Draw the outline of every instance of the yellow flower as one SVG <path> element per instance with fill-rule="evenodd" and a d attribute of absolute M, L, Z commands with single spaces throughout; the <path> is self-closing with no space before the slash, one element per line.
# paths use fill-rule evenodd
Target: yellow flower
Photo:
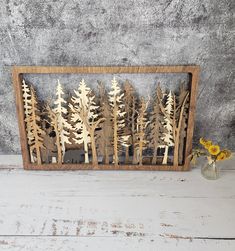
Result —
<path fill-rule="evenodd" d="M 226 159 L 226 153 L 223 151 L 221 151 L 218 155 L 216 159 L 216 160 L 221 161 Z"/>
<path fill-rule="evenodd" d="M 220 152 L 224 154 L 226 159 L 230 158 L 231 156 L 231 151 L 230 151 L 226 149 Z"/>
<path fill-rule="evenodd" d="M 207 149 L 212 145 L 212 141 L 204 139 L 205 138 L 200 138 L 199 142 L 201 142 L 199 143 L 205 147 L 205 149 Z"/>
<path fill-rule="evenodd" d="M 199 143 L 200 141 L 200 144 L 204 146 L 206 142 L 207 141 L 203 138 L 200 138 Z"/>
<path fill-rule="evenodd" d="M 208 150 L 211 155 L 215 155 L 219 154 L 220 150 L 220 147 L 217 145 L 212 145 L 210 146 L 209 146 Z"/>
<path fill-rule="evenodd" d="M 208 150 L 212 145 L 212 141 L 206 141 L 204 145 L 204 147 Z"/>

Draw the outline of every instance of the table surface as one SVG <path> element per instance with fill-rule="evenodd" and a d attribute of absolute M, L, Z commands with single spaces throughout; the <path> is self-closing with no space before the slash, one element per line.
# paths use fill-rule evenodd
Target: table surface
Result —
<path fill-rule="evenodd" d="M 221 179 L 214 181 L 208 181 L 201 176 L 199 168 L 186 172 L 112 171 L 24 171 L 20 165 L 0 165 L 0 250 L 14 251 L 18 250 L 37 251 L 75 251 L 80 250 L 111 251 L 130 250 L 141 251 L 163 250 L 186 251 L 195 250 L 220 251 L 235 250 L 235 170 L 227 170 L 234 166 L 235 162 L 230 161 L 221 173 Z"/>

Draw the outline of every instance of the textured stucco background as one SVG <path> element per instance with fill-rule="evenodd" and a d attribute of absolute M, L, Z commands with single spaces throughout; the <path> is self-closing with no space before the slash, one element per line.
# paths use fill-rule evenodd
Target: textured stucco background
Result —
<path fill-rule="evenodd" d="M 10 69 L 12 65 L 136 65 L 162 65 L 197 64 L 201 66 L 200 86 L 198 96 L 194 143 L 195 144 L 200 136 L 207 136 L 229 148 L 235 149 L 235 139 L 234 135 L 235 127 L 234 119 L 235 95 L 234 69 L 235 61 L 234 39 L 235 25 L 235 0 L 197 0 L 193 1 L 185 0 L 131 0 L 92 0 L 88 1 L 72 0 L 61 1 L 53 0 L 0 0 L 0 154 L 7 154 L 20 153 L 19 139 Z"/>

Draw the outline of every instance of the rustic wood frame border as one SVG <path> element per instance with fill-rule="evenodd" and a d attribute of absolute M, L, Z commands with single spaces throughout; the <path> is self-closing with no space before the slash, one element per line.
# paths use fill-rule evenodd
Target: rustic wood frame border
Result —
<path fill-rule="evenodd" d="M 116 66 L 94 67 L 58 66 L 13 66 L 12 71 L 13 83 L 15 91 L 17 113 L 19 126 L 20 138 L 24 169 L 33 170 L 94 170 L 92 163 L 86 164 L 72 164 L 68 163 L 60 164 L 56 163 L 50 164 L 43 164 L 39 165 L 35 163 L 30 163 L 26 131 L 24 120 L 24 112 L 21 86 L 22 74 L 107 74 L 130 73 L 134 74 L 139 73 L 145 74 L 150 73 L 189 73 L 191 78 L 190 93 L 190 97 L 188 121 L 185 152 L 184 153 L 184 164 L 175 166 L 171 165 L 118 165 L 120 166 L 99 164 L 98 166 L 98 170 L 161 170 L 184 171 L 190 170 L 190 156 L 192 149 L 192 144 L 194 125 L 194 121 L 196 101 L 196 95 L 199 77 L 200 67 L 198 66 Z"/>

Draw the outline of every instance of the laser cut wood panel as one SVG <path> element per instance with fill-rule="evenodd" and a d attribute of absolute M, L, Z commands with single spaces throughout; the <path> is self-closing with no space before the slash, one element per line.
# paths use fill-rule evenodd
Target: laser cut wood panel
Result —
<path fill-rule="evenodd" d="M 12 70 L 20 132 L 20 136 L 24 167 L 25 169 L 42 170 L 88 169 L 119 170 L 189 170 L 189 156 L 191 152 L 197 87 L 199 74 L 199 66 L 163 66 L 129 67 L 73 67 L 15 66 Z M 140 73 L 187 73 L 191 75 L 191 82 L 187 90 L 181 88 L 178 95 L 169 90 L 163 92 L 159 85 L 153 99 L 138 97 L 132 85 L 127 81 L 122 85 L 114 77 L 110 84 L 110 88 L 106 90 L 100 84 L 100 92 L 97 96 L 82 79 L 77 89 L 73 92 L 71 100 L 64 100 L 63 95 L 63 87 L 59 82 L 55 92 L 56 96 L 53 108 L 47 106 L 46 115 L 40 114 L 35 92 L 23 80 L 23 74 L 28 73 L 49 74 L 54 73 L 66 74 L 70 73 L 83 74 L 92 74 L 97 73 L 101 74 Z M 54 133 L 56 149 L 50 157 L 50 163 L 42 162 L 40 151 L 44 148 L 42 135 L 46 133 L 42 128 L 41 122 L 48 119 Z M 81 155 L 75 163 L 67 158 L 65 163 L 66 147 L 69 143 L 76 151 L 76 156 Z M 34 114 L 34 131 L 28 126 L 28 117 L 31 113 Z M 38 144 L 30 144 L 30 140 L 36 129 Z M 32 105 L 32 97 L 34 98 L 35 110 L 29 113 Z M 169 159 L 169 150 L 174 153 Z M 109 141 L 101 141 L 107 136 Z M 31 89 L 31 93 L 26 90 Z"/>

